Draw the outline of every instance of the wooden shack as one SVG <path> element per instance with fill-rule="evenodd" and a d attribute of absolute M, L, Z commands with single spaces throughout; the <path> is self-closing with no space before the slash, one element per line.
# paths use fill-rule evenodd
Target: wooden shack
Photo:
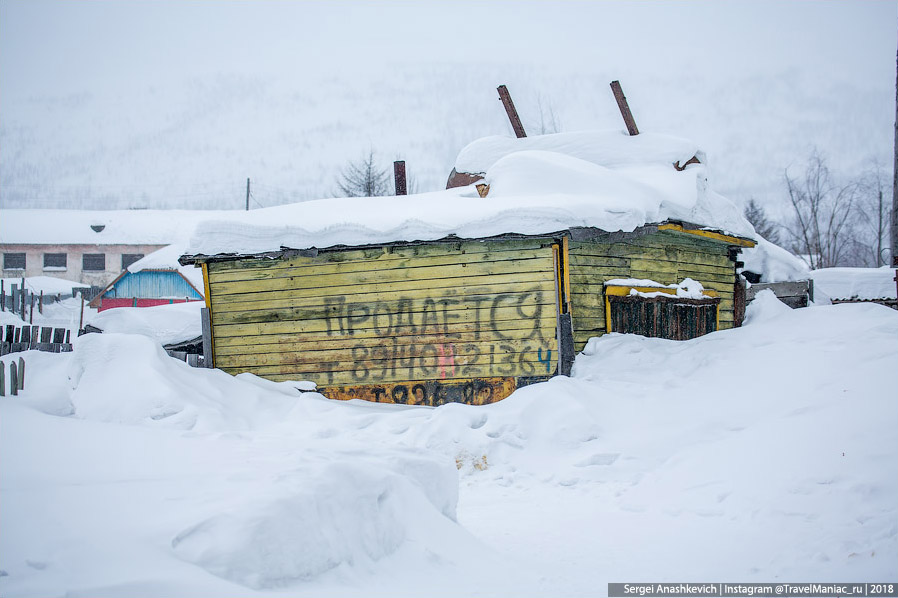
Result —
<path fill-rule="evenodd" d="M 580 227 L 538 235 L 503 235 L 486 238 L 446 238 L 425 242 L 396 242 L 370 246 L 291 250 L 244 256 L 186 255 L 182 261 L 202 265 L 210 314 L 214 366 L 231 373 L 250 372 L 272 380 L 312 380 L 327 397 L 425 405 L 459 402 L 481 404 L 500 400 L 520 386 L 569 372 L 574 356 L 590 338 L 610 331 L 649 333 L 664 330 L 663 322 L 696 322 L 705 313 L 702 325 L 677 325 L 677 339 L 734 326 L 735 257 L 739 248 L 754 244 L 749 240 L 681 222 L 662 222 L 625 233 Z M 656 293 L 661 285 L 675 285 L 688 277 L 702 284 L 706 299 L 678 299 L 669 286 Z M 610 297 L 650 306 L 642 318 L 614 318 L 626 306 Z M 650 287 L 605 283 L 641 279 L 659 283 Z"/>
<path fill-rule="evenodd" d="M 275 381 L 312 380 L 327 397 L 423 405 L 457 402 L 484 404 L 505 398 L 518 387 L 570 372 L 575 356 L 590 338 L 615 331 L 682 340 L 739 325 L 745 301 L 736 259 L 742 248 L 754 246 L 753 230 L 735 205 L 710 190 L 703 152 L 691 142 L 677 138 L 612 131 L 589 131 L 532 137 L 487 137 L 469 144 L 457 157 L 453 173 L 470 175 L 464 186 L 419 196 L 322 200 L 250 213 L 241 221 L 211 223 L 196 230 L 194 247 L 179 261 L 202 266 L 214 366 L 235 374 L 247 371 Z"/>

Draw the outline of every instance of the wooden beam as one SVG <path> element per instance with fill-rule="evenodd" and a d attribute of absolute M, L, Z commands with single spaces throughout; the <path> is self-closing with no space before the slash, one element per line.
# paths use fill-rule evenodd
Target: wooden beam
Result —
<path fill-rule="evenodd" d="M 753 247 L 757 244 L 749 239 L 737 237 L 702 229 L 688 229 L 679 224 L 667 223 L 663 223 L 658 226 L 658 231 L 671 231 L 689 234 L 714 240 L 724 242 L 742 247 Z"/>
<path fill-rule="evenodd" d="M 626 125 L 629 135 L 634 136 L 639 134 L 639 132 L 632 114 L 630 110 L 625 96 L 620 85 L 619 81 L 615 80 L 610 85 L 614 96 Z"/>
<path fill-rule="evenodd" d="M 527 136 L 506 86 L 501 84 L 497 89 L 497 90 L 517 138 L 523 138 Z"/>

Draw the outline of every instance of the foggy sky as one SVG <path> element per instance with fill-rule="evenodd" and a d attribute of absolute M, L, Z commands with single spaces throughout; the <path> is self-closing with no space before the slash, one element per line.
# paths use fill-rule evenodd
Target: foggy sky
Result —
<path fill-rule="evenodd" d="M 623 72 L 671 74 L 744 72 L 757 73 L 798 69 L 812 75 L 861 83 L 894 76 L 898 8 L 894 1 L 710 2 L 433 2 L 165 1 L 1 0 L 0 5 L 0 89 L 3 94 L 65 94 L 152 82 L 163 85 L 210 72 L 249 72 L 289 78 L 323 70 L 339 74 L 374 63 L 436 61 L 465 63 L 474 67 L 480 62 L 516 62 L 546 64 L 614 65 Z"/>

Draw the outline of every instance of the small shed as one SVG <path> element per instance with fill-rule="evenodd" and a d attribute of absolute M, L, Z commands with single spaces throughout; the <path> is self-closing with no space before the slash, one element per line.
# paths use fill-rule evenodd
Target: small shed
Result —
<path fill-rule="evenodd" d="M 610 168 L 561 151 L 505 151 L 483 170 L 487 193 L 472 186 L 415 196 L 323 200 L 250 212 L 244 219 L 203 223 L 181 263 L 202 266 L 211 327 L 214 366 L 232 373 L 250 372 L 272 380 L 312 380 L 327 397 L 425 405 L 454 401 L 480 405 L 505 398 L 518 387 L 570 371 L 574 356 L 591 337 L 610 332 L 630 332 L 684 339 L 738 324 L 736 258 L 741 248 L 753 246 L 751 229 L 734 205 L 710 191 L 701 163 L 677 171 L 670 156 L 688 159 L 697 154 L 693 145 L 668 138 L 646 139 L 603 133 L 573 136 L 577 144 L 614 145 L 595 149 L 595 156 L 616 156 Z"/>
<path fill-rule="evenodd" d="M 182 266 L 178 263 L 178 257 L 183 252 L 184 246 L 172 245 L 159 250 L 131 264 L 124 270 L 91 301 L 90 306 L 102 311 L 118 307 L 149 307 L 159 305 L 203 300 L 202 287 L 202 278 L 195 269 Z"/>

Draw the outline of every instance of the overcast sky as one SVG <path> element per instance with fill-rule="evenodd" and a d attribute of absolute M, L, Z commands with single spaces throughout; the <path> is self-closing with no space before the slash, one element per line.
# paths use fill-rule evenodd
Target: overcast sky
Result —
<path fill-rule="evenodd" d="M 621 126 L 607 86 L 610 79 L 621 79 L 641 129 L 695 138 L 718 167 L 715 188 L 739 200 L 781 198 L 783 171 L 818 150 L 850 177 L 872 164 L 891 165 L 898 38 L 898 1 L 510 1 L 84 0 L 0 0 L 0 203 L 6 207 L 159 205 L 175 196 L 218 197 L 225 188 L 240 204 L 246 177 L 281 188 L 278 202 L 327 194 L 339 169 L 367 147 L 408 160 L 424 190 L 441 187 L 459 149 L 479 136 L 508 132 L 494 90 L 499 83 L 508 83 L 523 119 L 532 125 L 541 99 L 557 110 L 564 130 Z"/>
<path fill-rule="evenodd" d="M 297 77 L 311 70 L 325 69 L 336 73 L 375 62 L 412 61 L 565 63 L 613 65 L 620 69 L 669 75 L 700 70 L 711 73 L 773 71 L 796 68 L 816 76 L 830 76 L 859 82 L 894 75 L 898 5 L 892 1 L 821 1 L 563 2 L 509 1 L 505 2 L 267 1 L 1 0 L 0 5 L 0 90 L 4 93 L 67 93 L 147 82 L 176 82 L 195 75 L 217 71 L 267 73 Z"/>

